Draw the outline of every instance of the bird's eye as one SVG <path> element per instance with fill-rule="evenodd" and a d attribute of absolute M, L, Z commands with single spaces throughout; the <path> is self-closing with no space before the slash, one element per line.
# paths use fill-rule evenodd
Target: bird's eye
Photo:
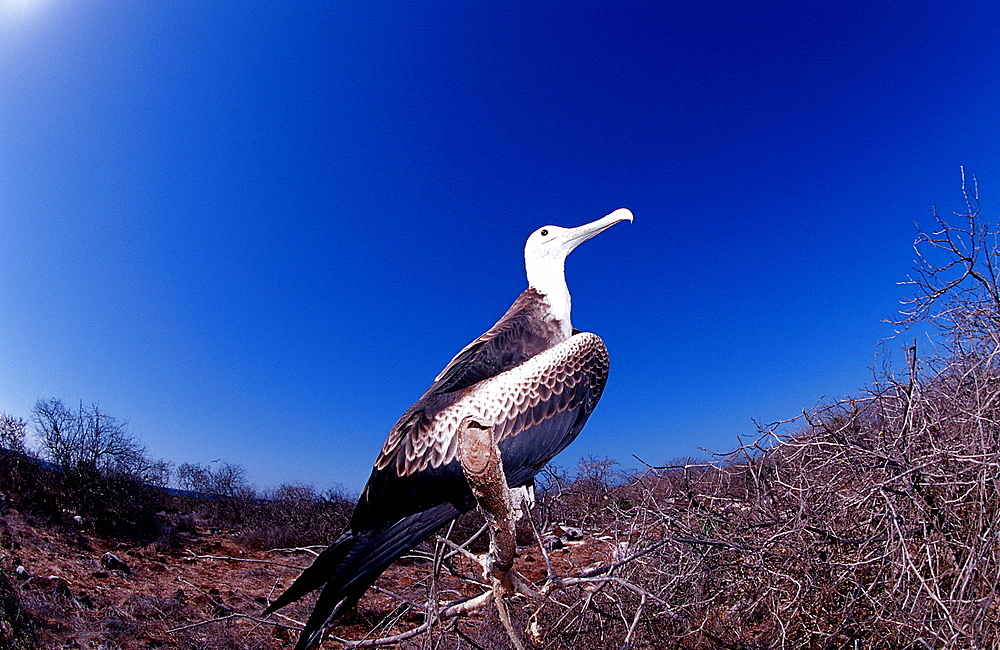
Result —
<path fill-rule="evenodd" d="M 543 236 L 547 236 L 548 234 L 548 230 L 546 229 L 542 229 L 539 233 Z"/>

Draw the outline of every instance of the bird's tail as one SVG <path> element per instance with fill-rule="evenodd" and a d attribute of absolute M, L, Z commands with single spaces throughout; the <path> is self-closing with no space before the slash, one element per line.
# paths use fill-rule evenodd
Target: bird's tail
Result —
<path fill-rule="evenodd" d="M 265 616 L 323 586 L 321 593 L 296 646 L 296 650 L 307 650 L 319 641 L 325 628 L 345 611 L 356 603 L 393 561 L 428 537 L 444 524 L 458 516 L 462 511 L 449 502 L 361 533 L 349 530 L 319 555 L 311 566 L 304 570 L 291 586 L 263 612 Z"/>

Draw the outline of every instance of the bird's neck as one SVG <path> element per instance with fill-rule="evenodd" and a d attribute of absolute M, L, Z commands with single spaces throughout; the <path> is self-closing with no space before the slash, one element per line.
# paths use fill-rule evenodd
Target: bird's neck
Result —
<path fill-rule="evenodd" d="M 526 262 L 526 268 L 529 286 L 544 297 L 548 304 L 552 316 L 562 331 L 565 338 L 569 338 L 572 332 L 571 317 L 571 299 L 565 279 L 564 264 L 564 259 L 546 259 Z"/>

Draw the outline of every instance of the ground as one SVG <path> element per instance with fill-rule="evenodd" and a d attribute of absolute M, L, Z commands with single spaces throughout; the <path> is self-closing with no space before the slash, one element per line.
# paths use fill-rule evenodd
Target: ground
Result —
<path fill-rule="evenodd" d="M 160 542 L 125 541 L 104 537 L 72 522 L 66 526 L 37 521 L 10 507 L 0 516 L 0 567 L 33 624 L 34 644 L 40 648 L 125 648 L 273 649 L 293 647 L 300 624 L 311 610 L 311 600 L 293 604 L 264 621 L 258 616 L 267 603 L 284 589 L 313 558 L 306 550 L 250 550 L 225 531 L 199 526 L 177 537 L 169 547 Z M 357 639 L 373 633 L 379 635 L 397 634 L 422 623 L 422 615 L 400 601 L 425 602 L 430 571 L 428 562 L 413 557 L 396 563 L 335 631 L 338 636 Z M 552 562 L 560 569 L 590 565 L 607 557 L 607 546 L 596 539 L 570 544 L 552 553 Z M 523 549 L 516 569 L 529 580 L 545 576 L 544 559 L 537 546 Z M 477 587 L 443 574 L 436 588 L 442 602 L 477 593 Z M 465 633 L 473 637 L 487 614 L 475 613 L 461 626 Z M 109 567 L 103 559 L 109 552 L 121 560 L 127 569 Z M 472 570 L 467 561 L 456 558 L 462 569 Z"/>

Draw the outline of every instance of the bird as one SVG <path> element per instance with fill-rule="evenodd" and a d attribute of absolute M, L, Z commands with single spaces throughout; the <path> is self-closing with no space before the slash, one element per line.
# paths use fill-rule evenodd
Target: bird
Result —
<path fill-rule="evenodd" d="M 579 434 L 603 392 L 608 376 L 608 352 L 599 336 L 572 328 L 571 299 L 565 278 L 565 259 L 578 245 L 618 223 L 634 220 L 630 210 L 622 207 L 592 222 L 571 229 L 547 224 L 531 233 L 525 244 L 524 255 L 528 286 L 493 327 L 463 348 L 437 376 L 422 397 L 406 411 L 389 432 L 344 533 L 323 551 L 262 614 L 266 616 L 317 589 L 321 592 L 298 640 L 296 650 L 314 648 L 330 625 L 357 602 L 392 563 L 450 521 L 477 506 L 458 459 L 458 428 L 469 417 L 493 429 L 509 488 L 532 487 L 535 475 Z"/>

